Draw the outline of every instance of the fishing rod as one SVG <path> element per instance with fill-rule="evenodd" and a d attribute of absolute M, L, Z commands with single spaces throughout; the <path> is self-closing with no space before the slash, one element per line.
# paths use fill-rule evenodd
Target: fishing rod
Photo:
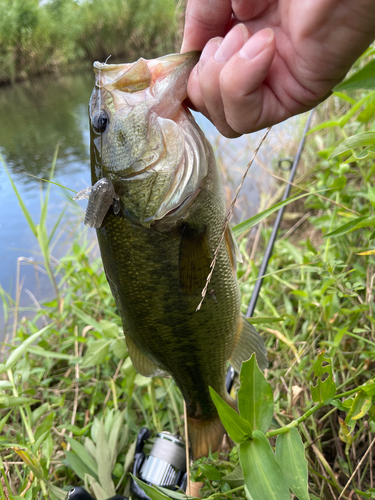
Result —
<path fill-rule="evenodd" d="M 273 249 L 284 212 L 286 206 L 284 206 L 279 209 L 265 253 L 259 271 L 258 276 L 247 310 L 245 317 L 247 318 L 251 318 L 254 312 L 255 308 L 260 292 L 262 286 L 263 280 Z M 289 196 L 298 165 L 304 148 L 307 133 L 310 127 L 313 114 L 315 108 L 313 108 L 309 114 L 304 128 L 302 137 L 295 157 L 291 165 L 290 175 L 281 201 L 285 201 Z M 282 169 L 282 162 L 286 160 L 281 159 L 278 163 Z M 288 158 L 286 161 L 290 161 Z"/>
<path fill-rule="evenodd" d="M 134 476 L 151 485 L 162 486 L 171 489 L 179 489 L 186 490 L 187 480 L 185 452 L 185 445 L 180 438 L 167 432 L 158 433 L 149 455 L 144 454 L 143 447 L 152 433 L 146 428 L 142 428 L 138 434 L 135 451 L 135 458 L 132 472 Z M 254 312 L 270 257 L 271 257 L 279 228 L 284 214 L 285 206 L 279 209 L 258 275 L 256 283 L 250 299 L 245 317 L 250 319 Z M 289 159 L 279 159 L 278 166 L 283 169 L 283 163 L 288 163 L 290 167 L 290 175 L 281 201 L 286 200 L 289 196 L 298 165 L 304 148 L 307 133 L 310 127 L 314 109 L 309 113 L 298 148 L 297 153 L 293 161 Z M 80 487 L 73 487 L 68 494 L 67 500 L 96 500 L 86 490 Z M 131 492 L 134 498 L 141 500 L 151 500 L 132 478 L 131 483 Z M 226 390 L 230 393 L 236 374 L 234 368 L 230 365 L 226 377 Z M 130 500 L 121 495 L 116 495 L 106 500 Z"/>

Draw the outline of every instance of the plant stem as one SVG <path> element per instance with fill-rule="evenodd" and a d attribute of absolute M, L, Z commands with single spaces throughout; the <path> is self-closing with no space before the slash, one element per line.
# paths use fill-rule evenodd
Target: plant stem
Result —
<path fill-rule="evenodd" d="M 333 399 L 337 399 L 351 395 L 359 391 L 370 384 L 375 382 L 375 380 L 371 380 L 367 383 L 357 387 L 356 388 L 339 394 L 335 395 Z"/>
<path fill-rule="evenodd" d="M 273 437 L 273 436 L 281 434 L 286 433 L 292 428 L 296 427 L 301 423 L 303 422 L 315 412 L 326 404 L 319 402 L 304 414 L 303 415 L 286 426 L 276 430 L 267 432 L 266 435 L 267 438 Z"/>
<path fill-rule="evenodd" d="M 244 489 L 244 485 L 242 485 L 226 492 L 221 492 L 215 493 L 211 495 L 208 497 L 209 499 L 214 498 L 218 496 L 228 496 L 234 492 L 239 491 Z"/>

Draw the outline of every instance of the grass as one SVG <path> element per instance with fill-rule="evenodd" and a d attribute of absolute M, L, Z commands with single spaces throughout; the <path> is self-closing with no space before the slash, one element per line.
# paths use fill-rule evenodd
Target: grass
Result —
<path fill-rule="evenodd" d="M 363 388 L 374 379 L 375 367 L 374 285 L 375 281 L 375 197 L 373 156 L 358 149 L 335 156 L 330 156 L 341 141 L 356 132 L 375 130 L 371 100 L 366 99 L 353 111 L 354 104 L 337 94 L 318 110 L 317 125 L 309 137 L 295 185 L 309 194 L 286 209 L 296 217 L 282 227 L 263 285 L 255 314 L 258 329 L 266 340 L 270 365 L 266 372 L 274 397 L 274 411 L 269 436 L 272 440 L 276 430 L 298 419 L 309 470 L 309 492 L 312 499 L 337 499 L 374 498 L 374 463 L 375 409 L 372 389 L 363 400 Z M 38 226 L 24 210 L 39 242 L 47 271 L 57 287 L 55 300 L 41 304 L 34 317 L 16 321 L 3 347 L 4 360 L 0 367 L 1 499 L 63 498 L 70 485 L 84 484 L 101 500 L 117 493 L 129 495 L 129 472 L 137 433 L 144 424 L 154 432 L 163 429 L 183 435 L 183 409 L 180 393 L 171 379 L 146 379 L 135 372 L 122 337 L 121 323 L 94 244 L 82 233 L 65 256 L 56 263 L 48 251 L 56 236 L 45 229 L 48 197 L 44 201 L 41 219 Z M 219 456 L 215 455 L 194 462 L 191 473 L 194 480 L 204 482 L 200 493 L 205 497 L 245 498 L 237 445 Z M 239 241 L 244 261 L 238 268 L 244 312 L 249 301 L 273 221 L 265 218 L 258 228 L 258 236 L 250 241 L 243 233 Z M 330 359 L 338 397 L 316 409 L 310 389 L 317 383 L 313 367 L 322 349 Z M 10 323 L 17 304 L 2 290 L 3 306 Z M 363 91 L 354 103 L 368 95 Z"/>
<path fill-rule="evenodd" d="M 70 0 L 51 0 L 47 2 L 40 2 L 36 0 L 0 0 L 0 84 L 12 82 L 47 72 L 56 72 L 76 70 L 97 60 L 103 61 L 110 57 L 125 56 L 131 60 L 135 59 L 141 53 L 150 58 L 176 50 L 176 5 L 174 0 L 89 0 L 80 1 Z"/>

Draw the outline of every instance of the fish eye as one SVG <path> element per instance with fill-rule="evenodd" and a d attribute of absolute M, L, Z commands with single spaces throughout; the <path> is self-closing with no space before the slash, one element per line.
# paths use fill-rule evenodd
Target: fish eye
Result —
<path fill-rule="evenodd" d="M 108 117 L 107 113 L 103 110 L 101 110 L 96 113 L 95 114 L 92 119 L 92 126 L 95 132 L 100 133 L 104 132 L 107 126 L 109 119 L 108 121 Z"/>

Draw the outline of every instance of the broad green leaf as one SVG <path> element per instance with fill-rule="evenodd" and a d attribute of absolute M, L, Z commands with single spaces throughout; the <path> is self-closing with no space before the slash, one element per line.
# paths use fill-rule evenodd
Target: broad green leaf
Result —
<path fill-rule="evenodd" d="M 70 466 L 77 475 L 84 481 L 85 479 L 85 474 L 92 475 L 92 471 L 80 457 L 75 453 L 69 451 L 65 451 L 65 455 L 68 462 Z"/>
<path fill-rule="evenodd" d="M 10 410 L 0 421 L 0 435 L 1 433 L 1 432 L 7 421 L 12 412 L 12 410 Z"/>
<path fill-rule="evenodd" d="M 159 486 L 156 486 L 156 489 L 160 491 L 162 493 L 175 500 L 183 500 L 192 499 L 196 497 L 189 496 L 184 492 L 180 492 L 174 491 L 170 489 Z"/>
<path fill-rule="evenodd" d="M 7 396 L 0 396 L 0 408 L 9 408 L 14 406 L 18 406 L 26 404 L 32 404 L 40 402 L 38 401 L 40 400 L 25 397 Z"/>
<path fill-rule="evenodd" d="M 25 340 L 15 349 L 11 353 L 6 362 L 6 369 L 12 369 L 19 359 L 27 352 L 30 345 L 39 337 L 53 326 L 53 324 L 50 324 L 38 331 L 31 335 Z"/>
<path fill-rule="evenodd" d="M 56 413 L 52 412 L 44 418 L 43 422 L 41 424 L 36 430 L 34 434 L 35 440 L 37 441 L 42 434 L 43 434 L 51 429 L 54 421 L 55 414 Z"/>
<path fill-rule="evenodd" d="M 47 482 L 47 485 L 50 493 L 51 493 L 59 500 L 65 500 L 66 498 L 67 492 L 64 490 L 51 483 Z"/>
<path fill-rule="evenodd" d="M 358 224 L 366 219 L 370 218 L 366 216 L 362 216 L 348 222 L 323 236 L 324 238 L 331 237 L 335 237 L 340 236 L 349 232 L 355 229 Z"/>
<path fill-rule="evenodd" d="M 108 496 L 114 496 L 116 493 L 114 484 L 112 478 L 112 450 L 111 450 L 108 442 L 103 420 L 101 420 L 100 423 L 97 438 L 96 459 L 98 471 L 98 477 L 100 484 Z"/>
<path fill-rule="evenodd" d="M 336 386 L 333 380 L 332 368 L 330 364 L 330 359 L 324 358 L 324 350 L 319 355 L 315 363 L 314 368 L 314 374 L 317 379 L 317 384 L 311 387 L 312 398 L 314 402 L 320 402 L 324 404 L 328 404 L 333 398 L 335 394 L 336 390 Z M 323 381 L 321 376 L 328 374 L 327 378 Z M 325 364 L 323 367 L 323 362 Z"/>
<path fill-rule="evenodd" d="M 44 441 L 42 447 L 42 453 L 45 458 L 46 458 L 47 462 L 47 467 L 49 466 L 50 460 L 52 455 L 54 443 L 53 442 L 51 433 L 49 433 L 47 437 Z"/>
<path fill-rule="evenodd" d="M 345 421 L 346 424 L 353 430 L 355 426 L 357 420 L 365 416 L 372 404 L 372 397 L 364 391 L 360 390 L 357 394 L 347 415 Z"/>
<path fill-rule="evenodd" d="M 68 424 L 64 424 L 58 427 L 60 428 L 64 428 L 68 431 L 73 433 L 73 434 L 77 436 L 81 436 L 85 434 L 88 429 L 92 426 L 92 422 L 89 422 L 85 427 L 81 428 L 76 425 Z"/>
<path fill-rule="evenodd" d="M 169 497 L 154 487 L 150 486 L 137 478 L 131 474 L 131 476 L 133 479 L 142 490 L 149 496 L 151 500 L 169 500 Z"/>
<path fill-rule="evenodd" d="M 74 305 L 70 305 L 75 314 L 83 320 L 86 324 L 91 326 L 96 330 L 99 332 L 102 332 L 102 328 L 99 322 L 98 322 L 93 318 L 84 312 Z"/>
<path fill-rule="evenodd" d="M 116 357 L 120 359 L 125 359 L 128 355 L 128 350 L 126 345 L 125 338 L 119 338 L 115 340 L 114 340 L 111 346 L 111 350 Z"/>
<path fill-rule="evenodd" d="M 48 411 L 50 407 L 48 403 L 47 402 L 41 405 L 32 412 L 31 424 L 34 425 L 42 415 Z"/>
<path fill-rule="evenodd" d="M 232 472 L 222 478 L 222 480 L 229 484 L 230 488 L 235 488 L 240 486 L 244 484 L 244 477 L 243 472 L 241 466 L 237 466 Z"/>
<path fill-rule="evenodd" d="M 375 394 L 375 382 L 369 382 L 371 383 L 367 383 L 367 385 L 363 386 L 362 389 L 368 396 L 374 396 Z"/>
<path fill-rule="evenodd" d="M 375 60 L 372 60 L 366 65 L 364 67 L 335 87 L 334 90 L 344 90 L 367 89 L 375 89 Z"/>
<path fill-rule="evenodd" d="M 222 473 L 220 473 L 218 469 L 212 465 L 206 464 L 200 464 L 199 468 L 205 477 L 210 480 L 215 481 L 220 481 L 222 477 Z"/>
<path fill-rule="evenodd" d="M 243 418 L 230 406 L 210 387 L 209 388 L 211 397 L 215 405 L 222 423 L 232 440 L 238 443 L 250 438 L 252 434 L 252 428 L 250 424 Z"/>
<path fill-rule="evenodd" d="M 331 188 L 332 189 L 337 190 L 341 190 L 346 186 L 347 180 L 345 176 L 341 176 L 337 178 L 336 178 L 334 182 L 332 183 Z"/>
<path fill-rule="evenodd" d="M 331 155 L 330 158 L 333 158 L 339 155 L 347 152 L 357 147 L 362 147 L 375 145 L 375 132 L 362 132 L 364 133 L 359 133 L 352 136 L 346 139 L 342 142 L 337 147 Z"/>
<path fill-rule="evenodd" d="M 94 459 L 83 445 L 73 438 L 66 435 L 65 440 L 70 444 L 72 449 L 77 455 L 85 464 L 90 471 L 89 474 L 98 480 L 98 468 L 96 463 Z"/>
<path fill-rule="evenodd" d="M 270 383 L 265 379 L 264 375 L 258 367 L 255 354 L 253 354 L 250 359 L 242 364 L 240 376 L 240 389 L 238 395 L 238 402 L 240 414 L 250 425 L 253 430 L 258 430 L 265 432 L 268 430 L 273 416 L 273 395 Z"/>
<path fill-rule="evenodd" d="M 285 200 L 278 203 L 272 207 L 263 211 L 243 222 L 233 227 L 233 232 L 235 237 L 239 236 L 244 232 L 251 228 L 279 209 L 297 200 L 312 194 L 313 193 L 304 193 L 294 196 L 290 197 Z"/>
<path fill-rule="evenodd" d="M 114 339 L 119 337 L 119 329 L 118 325 L 110 321 L 102 319 L 99 323 L 101 327 L 101 330 L 104 336 L 108 338 L 112 338 Z"/>
<path fill-rule="evenodd" d="M 104 488 L 91 476 L 88 476 L 89 481 L 90 485 L 94 491 L 94 493 L 96 500 L 107 500 L 108 498 L 108 494 Z"/>
<path fill-rule="evenodd" d="M 61 359 L 74 362 L 78 362 L 80 358 L 74 358 L 74 356 L 58 352 L 50 351 L 48 351 L 39 346 L 33 346 L 28 349 L 28 352 L 39 356 L 56 359 Z"/>
<path fill-rule="evenodd" d="M 113 468 L 116 462 L 117 454 L 117 445 L 119 442 L 119 435 L 124 425 L 124 419 L 125 411 L 118 411 L 115 415 L 113 420 L 109 434 L 108 441 L 108 445 L 111 452 L 111 467 Z"/>
<path fill-rule="evenodd" d="M 5 380 L 0 380 L 0 390 L 10 389 L 13 388 L 13 384 L 9 381 Z"/>
<path fill-rule="evenodd" d="M 100 364 L 104 362 L 108 354 L 110 345 L 112 341 L 104 338 L 105 339 L 101 339 L 95 340 L 89 344 L 86 351 L 81 365 L 83 368 L 93 366 Z"/>
<path fill-rule="evenodd" d="M 299 433 L 296 428 L 291 428 L 289 432 L 278 435 L 276 443 L 276 460 L 283 474 L 287 484 L 291 490 L 295 493 L 299 500 L 309 500 L 308 487 L 308 465 L 305 456 L 305 450 Z"/>
<path fill-rule="evenodd" d="M 269 441 L 261 431 L 257 430 L 253 432 L 253 439 L 240 444 L 239 457 L 244 476 L 245 485 L 253 500 L 290 500 L 290 496 L 289 489 L 283 475 L 282 471 L 277 463 Z"/>

